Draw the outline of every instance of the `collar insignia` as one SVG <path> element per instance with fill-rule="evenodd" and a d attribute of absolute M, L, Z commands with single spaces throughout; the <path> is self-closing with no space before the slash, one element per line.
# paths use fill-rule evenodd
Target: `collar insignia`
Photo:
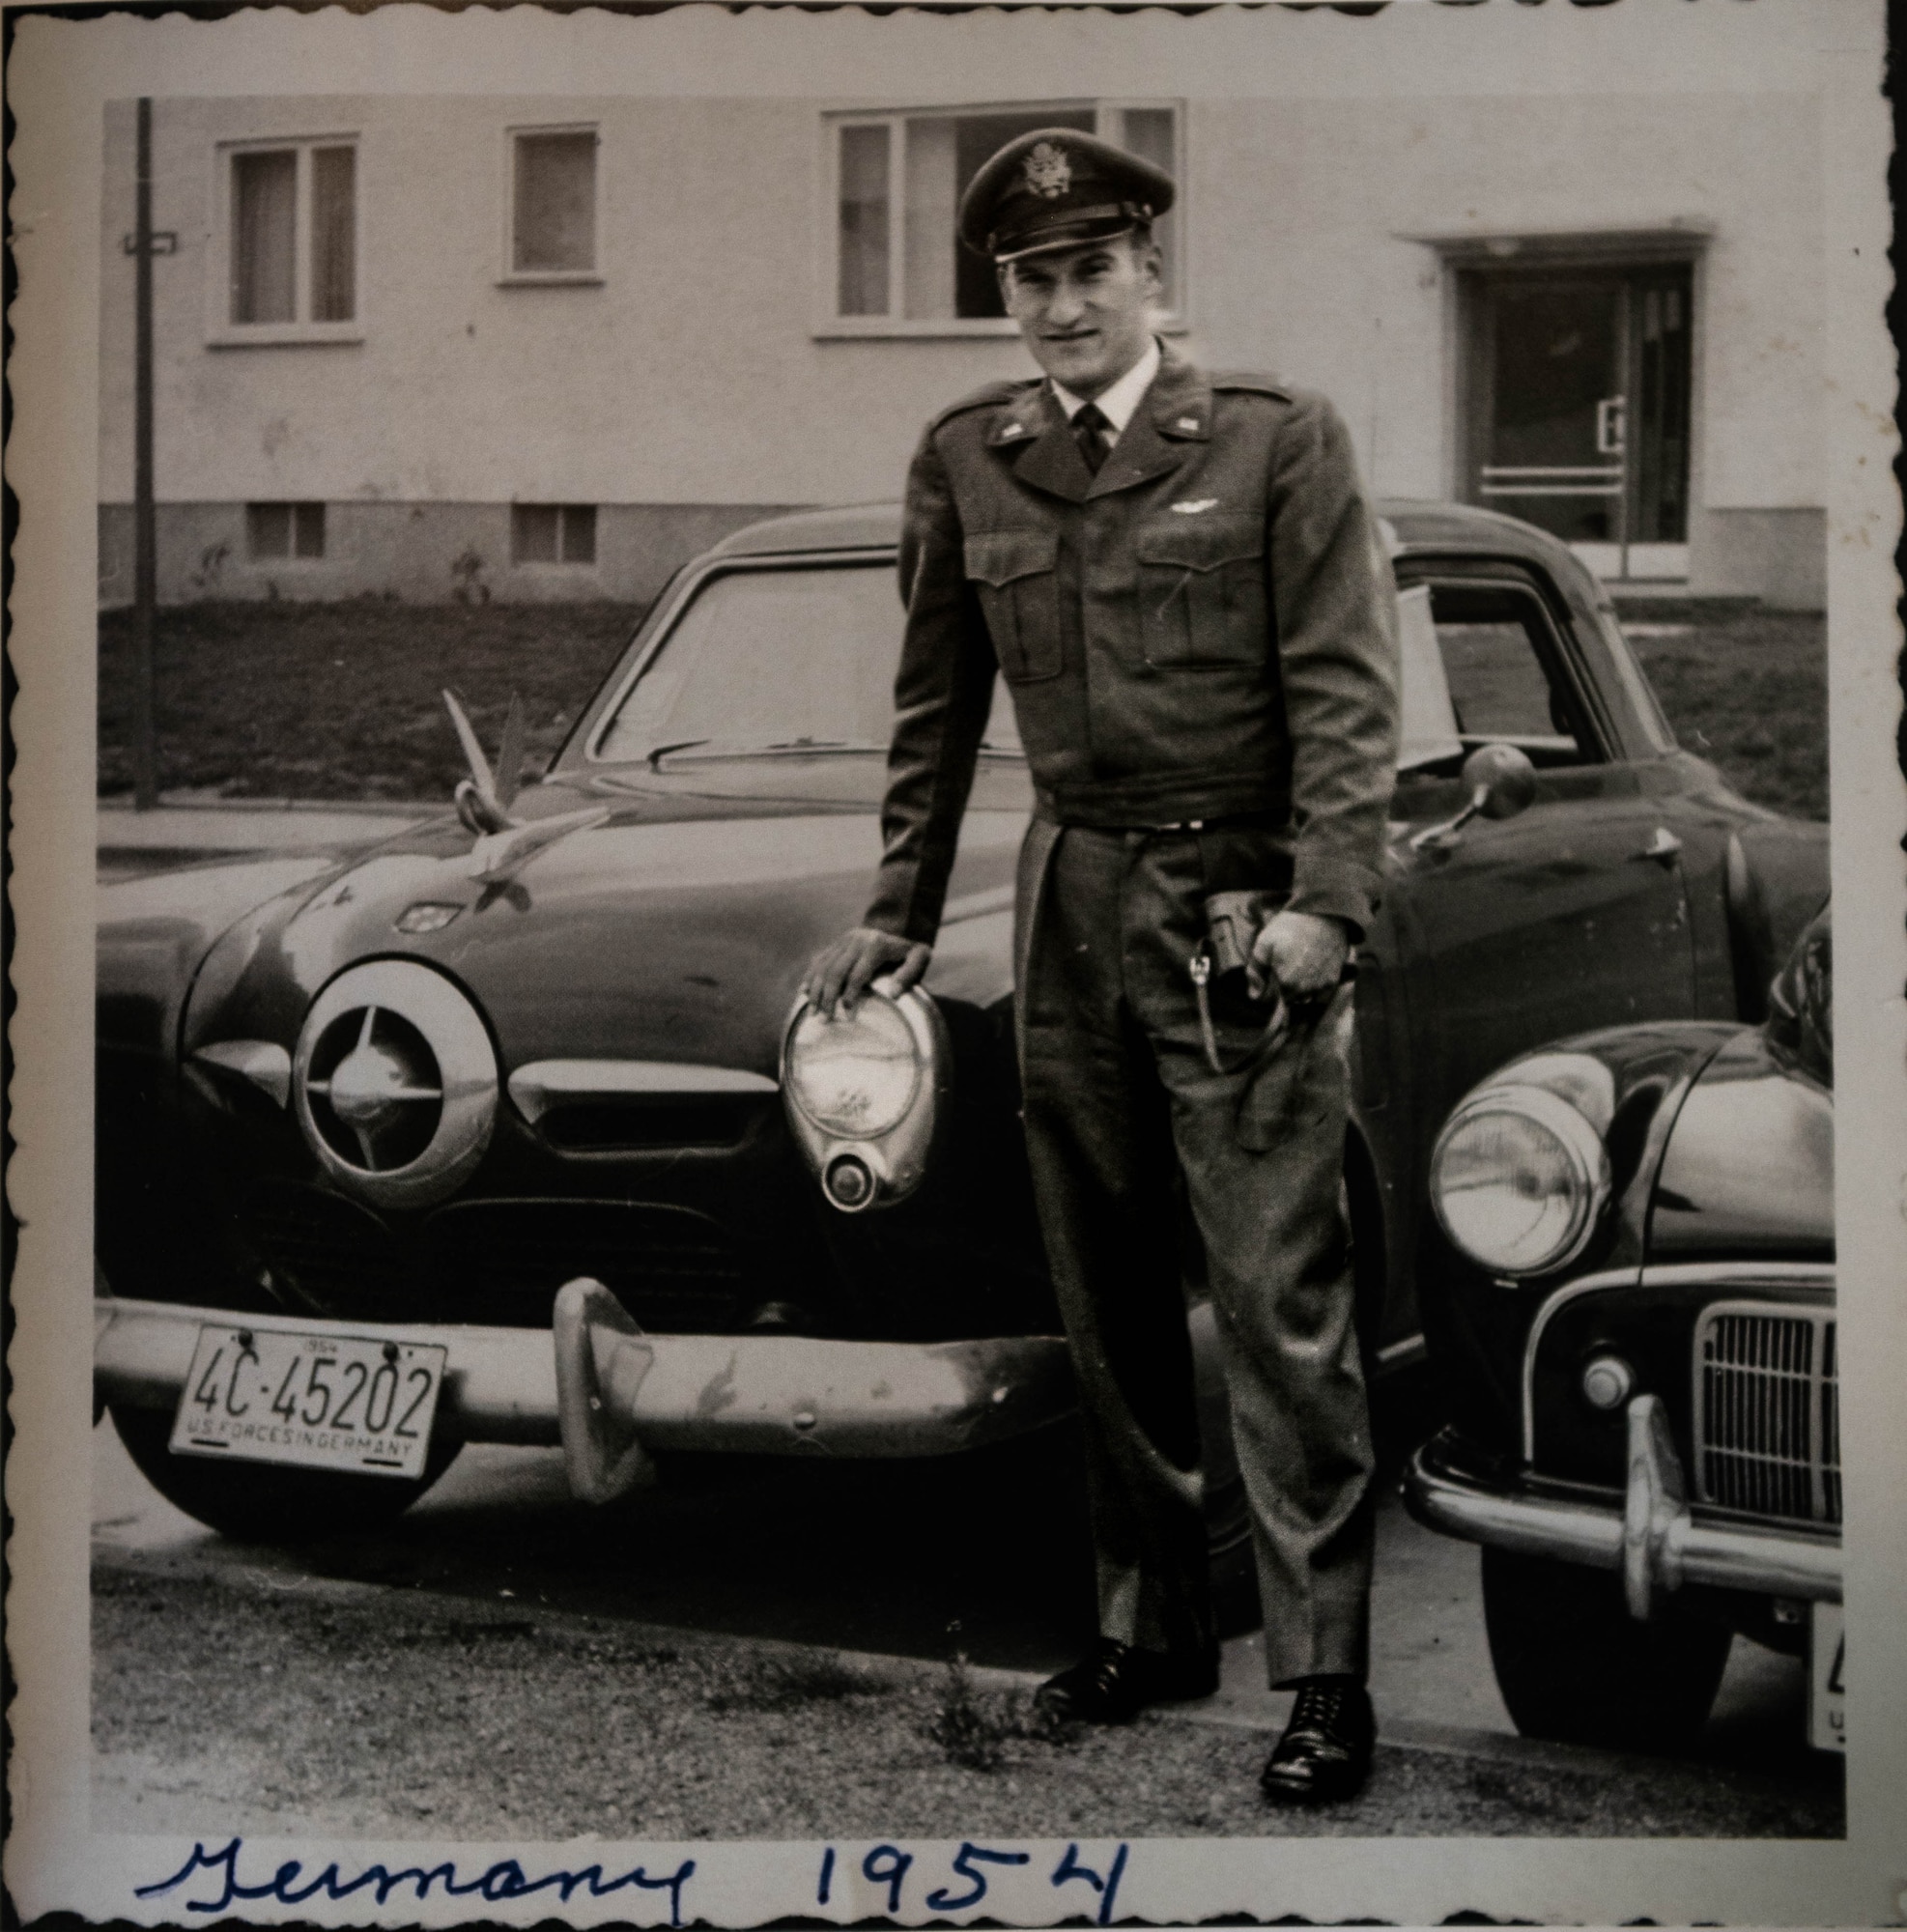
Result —
<path fill-rule="evenodd" d="M 1043 141 L 1035 145 L 1026 156 L 1023 165 L 1023 177 L 1026 187 L 1040 198 L 1049 200 L 1057 198 L 1066 192 L 1071 185 L 1071 166 L 1064 151 L 1053 143 Z"/>
<path fill-rule="evenodd" d="M 1200 427 L 1199 419 L 1194 416 L 1182 416 L 1177 420 L 1177 426 L 1180 430 L 1190 433 L 1196 433 Z"/>

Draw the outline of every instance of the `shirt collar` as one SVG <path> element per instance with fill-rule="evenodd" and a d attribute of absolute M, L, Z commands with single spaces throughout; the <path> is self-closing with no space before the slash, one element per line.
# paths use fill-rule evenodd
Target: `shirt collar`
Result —
<path fill-rule="evenodd" d="M 1156 338 L 1149 337 L 1146 351 L 1137 363 L 1094 401 L 1112 426 L 1112 438 L 1115 441 L 1126 426 L 1158 371 L 1161 363 L 1161 352 Z M 1054 381 L 1051 387 L 1068 421 L 1086 405 L 1084 400 Z"/>

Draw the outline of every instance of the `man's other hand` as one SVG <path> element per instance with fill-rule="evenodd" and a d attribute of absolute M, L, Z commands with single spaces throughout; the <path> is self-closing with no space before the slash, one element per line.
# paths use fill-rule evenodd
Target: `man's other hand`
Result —
<path fill-rule="evenodd" d="M 1247 967 L 1247 987 L 1254 999 L 1265 999 L 1279 990 L 1289 1003 L 1300 1005 L 1324 999 L 1338 985 L 1350 949 L 1350 935 L 1344 923 L 1335 918 L 1284 910 L 1273 915 L 1258 931 Z"/>
<path fill-rule="evenodd" d="M 923 977 L 931 958 L 932 948 L 922 942 L 909 942 L 874 927 L 859 926 L 841 936 L 815 956 L 803 982 L 802 993 L 826 1015 L 833 1017 L 838 1007 L 850 1014 L 872 980 L 891 973 L 899 990 L 914 984 Z"/>

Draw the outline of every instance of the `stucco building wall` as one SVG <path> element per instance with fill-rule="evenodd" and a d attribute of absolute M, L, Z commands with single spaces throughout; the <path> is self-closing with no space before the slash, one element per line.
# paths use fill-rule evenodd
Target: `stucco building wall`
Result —
<path fill-rule="evenodd" d="M 179 245 L 155 265 L 161 595 L 452 595 L 455 560 L 474 548 L 495 597 L 644 596 L 709 534 L 782 506 L 893 497 L 923 419 L 966 387 L 1031 367 L 1010 334 L 840 338 L 820 327 L 828 236 L 822 104 L 811 99 L 362 98 L 157 102 L 155 220 Z M 1512 261 L 1518 238 L 1679 232 L 1696 267 L 1689 586 L 1814 604 L 1822 583 L 1820 125 L 1793 9 L 1708 9 L 1681 55 L 1677 14 L 1645 0 L 1631 35 L 1616 10 L 1598 10 L 1593 48 L 1574 9 L 1391 9 L 1367 26 L 1356 64 L 1328 57 L 1342 40 L 1281 9 L 1233 22 L 1249 67 L 1195 66 L 1153 26 L 1080 46 L 1047 26 L 999 19 L 962 37 L 969 66 L 903 99 L 844 62 L 838 102 L 890 107 L 979 99 L 1177 99 L 1183 106 L 1184 349 L 1214 366 L 1269 368 L 1334 396 L 1378 493 L 1444 497 L 1464 487 L 1451 248 L 1484 240 Z M 224 347 L 216 187 L 220 141 L 332 133 L 357 138 L 359 314 L 350 341 Z M 525 287 L 503 282 L 507 128 L 581 121 L 598 126 L 598 279 L 584 286 Z M 132 416 L 132 105 L 109 111 L 102 235 L 101 597 L 126 595 Z M 596 503 L 599 534 L 594 567 L 509 566 L 511 501 Z M 326 501 L 327 557 L 252 565 L 242 555 L 246 501 Z M 1216 91 L 1232 71 L 1250 73 L 1249 99 Z M 206 557 L 227 550 L 210 591 Z"/>

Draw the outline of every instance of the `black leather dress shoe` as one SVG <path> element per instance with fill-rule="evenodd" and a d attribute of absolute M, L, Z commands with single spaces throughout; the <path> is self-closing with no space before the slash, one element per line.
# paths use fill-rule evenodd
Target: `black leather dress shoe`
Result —
<path fill-rule="evenodd" d="M 1292 1718 L 1261 1775 L 1261 1786 L 1267 1800 L 1287 1804 L 1327 1803 L 1352 1798 L 1361 1789 L 1369 1771 L 1375 1744 L 1375 1720 L 1369 1694 L 1362 1684 L 1348 1676 L 1300 1679 Z"/>
<path fill-rule="evenodd" d="M 1212 1694 L 1218 1687 L 1218 1663 L 1215 1652 L 1170 1654 L 1140 1649 L 1103 1638 L 1095 1653 L 1045 1682 L 1035 1694 L 1035 1709 L 1051 1720 L 1106 1723 L 1129 1722 L 1141 1708 L 1153 1703 L 1195 1699 Z"/>

